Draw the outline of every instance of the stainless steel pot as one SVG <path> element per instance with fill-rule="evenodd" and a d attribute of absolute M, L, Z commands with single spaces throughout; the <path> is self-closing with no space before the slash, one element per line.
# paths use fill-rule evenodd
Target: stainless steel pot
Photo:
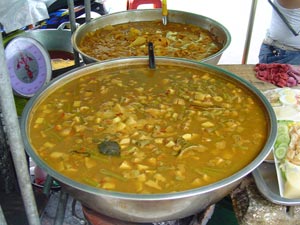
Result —
<path fill-rule="evenodd" d="M 43 29 L 29 30 L 20 34 L 19 36 L 23 36 L 32 38 L 36 40 L 41 43 L 44 48 L 49 51 L 53 50 L 62 51 L 73 54 L 73 47 L 71 41 L 71 39 L 72 33 L 70 29 L 66 29 L 69 23 L 67 21 L 66 23 L 62 23 L 57 29 Z M 74 66 L 69 66 L 64 68 L 53 70 L 53 77 L 55 77 L 71 69 L 75 68 L 75 64 Z"/>
<path fill-rule="evenodd" d="M 82 52 L 79 46 L 81 39 L 85 36 L 87 32 L 90 32 L 108 25 L 113 25 L 131 22 L 146 21 L 154 21 L 161 20 L 162 16 L 161 9 L 147 9 L 143 10 L 137 9 L 139 10 L 131 10 L 109 14 L 100 17 L 90 21 L 89 23 L 81 25 L 72 35 L 72 44 L 75 50 L 81 54 L 85 62 L 88 63 L 94 62 L 99 60 Z M 198 26 L 207 30 L 211 32 L 215 37 L 217 42 L 219 42 L 223 46 L 220 51 L 200 61 L 211 64 L 217 64 L 219 61 L 223 53 L 229 46 L 231 41 L 231 37 L 229 31 L 222 25 L 216 21 L 207 17 L 200 15 L 182 11 L 168 10 L 168 21 L 173 22 L 185 24 L 192 24 Z"/>
<path fill-rule="evenodd" d="M 50 175 L 61 183 L 64 190 L 78 200 L 84 205 L 94 210 L 99 213 L 122 220 L 134 222 L 155 222 L 171 220 L 186 217 L 202 210 L 220 200 L 228 194 L 240 183 L 241 179 L 251 172 L 260 165 L 270 152 L 276 138 L 277 130 L 277 124 L 276 117 L 271 105 L 261 92 L 248 82 L 233 74 L 215 66 L 187 60 L 161 57 L 156 59 L 156 65 L 180 65 L 183 67 L 189 67 L 221 74 L 231 80 L 235 80 L 255 95 L 260 102 L 265 111 L 267 118 L 266 125 L 268 129 L 268 134 L 266 142 L 261 151 L 254 160 L 238 172 L 227 178 L 206 186 L 181 192 L 165 194 L 133 194 L 113 192 L 95 188 L 72 180 L 64 176 L 47 165 L 37 154 L 30 144 L 28 133 L 28 127 L 30 115 L 34 113 L 34 109 L 41 99 L 57 89 L 71 80 L 79 78 L 85 74 L 97 71 L 101 77 L 101 70 L 113 68 L 128 67 L 136 65 L 141 65 L 148 66 L 148 58 L 142 57 L 136 58 L 116 59 L 88 65 L 78 69 L 73 70 L 51 81 L 49 85 L 30 99 L 23 112 L 21 119 L 21 129 L 26 151 L 38 165 Z"/>

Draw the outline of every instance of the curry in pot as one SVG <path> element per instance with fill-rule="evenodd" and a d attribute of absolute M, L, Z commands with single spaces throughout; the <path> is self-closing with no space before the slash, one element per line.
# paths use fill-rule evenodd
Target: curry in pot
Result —
<path fill-rule="evenodd" d="M 140 22 L 132 22 L 121 24 L 109 25 L 87 33 L 80 41 L 78 46 L 81 51 L 87 55 L 96 59 L 100 60 L 133 56 L 143 56 L 148 55 L 148 42 L 152 42 L 155 47 L 155 56 L 164 56 L 184 58 L 196 60 L 202 60 L 216 53 L 222 49 L 222 44 L 217 42 L 212 34 L 208 31 L 195 25 L 170 22 L 166 25 L 164 25 L 159 21 L 142 21 Z"/>
<path fill-rule="evenodd" d="M 135 66 L 116 68 L 89 73 L 64 84 L 42 98 L 33 108 L 29 118 L 29 131 L 30 143 L 43 161 L 59 173 L 75 181 L 103 189 L 120 192 L 145 194 L 178 192 L 203 186 L 219 181 L 239 171 L 253 160 L 259 153 L 265 144 L 267 135 L 267 118 L 264 108 L 255 95 L 241 85 L 223 75 L 203 69 L 185 68 L 178 66 L 158 65 L 155 71 L 142 66 Z"/>

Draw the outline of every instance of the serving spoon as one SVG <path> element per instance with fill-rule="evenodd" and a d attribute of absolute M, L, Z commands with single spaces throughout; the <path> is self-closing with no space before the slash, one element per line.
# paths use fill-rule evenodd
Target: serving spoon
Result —
<path fill-rule="evenodd" d="M 156 67 L 155 62 L 154 47 L 152 42 L 150 42 L 148 43 L 148 47 L 149 63 L 149 68 L 151 69 L 155 69 Z"/>
<path fill-rule="evenodd" d="M 168 13 L 167 6 L 167 0 L 162 0 L 162 19 L 163 25 L 167 25 L 167 17 Z"/>

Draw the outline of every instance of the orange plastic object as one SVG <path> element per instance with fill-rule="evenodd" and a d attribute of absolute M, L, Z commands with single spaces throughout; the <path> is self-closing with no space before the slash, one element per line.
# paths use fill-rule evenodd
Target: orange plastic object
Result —
<path fill-rule="evenodd" d="M 161 0 L 128 0 L 127 3 L 127 10 L 136 9 L 137 9 L 139 5 L 148 4 L 153 4 L 153 7 L 156 8 L 162 8 L 162 5 Z"/>

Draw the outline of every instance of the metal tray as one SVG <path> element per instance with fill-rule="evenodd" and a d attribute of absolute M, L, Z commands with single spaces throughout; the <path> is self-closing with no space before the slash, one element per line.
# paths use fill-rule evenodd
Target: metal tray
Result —
<path fill-rule="evenodd" d="M 264 162 L 252 172 L 256 185 L 261 194 L 267 199 L 272 202 L 276 204 L 286 205 L 289 206 L 300 205 L 300 199 L 291 199 L 285 198 L 280 196 L 278 181 L 276 172 L 275 163 Z"/>

